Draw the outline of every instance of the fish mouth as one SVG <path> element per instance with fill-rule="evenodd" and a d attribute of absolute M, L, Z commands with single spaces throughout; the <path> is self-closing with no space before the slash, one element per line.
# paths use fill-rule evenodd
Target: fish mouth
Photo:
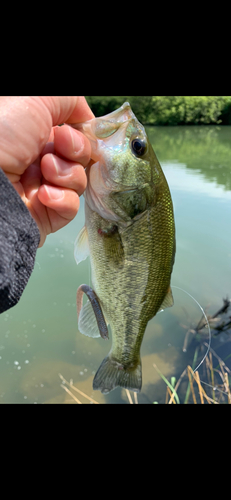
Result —
<path fill-rule="evenodd" d="M 113 141 L 112 135 L 119 131 L 116 137 L 117 143 L 122 143 L 124 139 L 128 123 L 133 120 L 137 123 L 139 123 L 131 108 L 130 103 L 125 102 L 120 108 L 102 117 L 97 117 L 83 123 L 75 124 L 71 124 L 72 127 L 82 132 L 90 141 L 92 150 L 91 155 L 91 165 L 95 162 L 99 161 L 101 155 L 99 151 L 107 147 L 112 147 L 111 140 Z"/>
<path fill-rule="evenodd" d="M 108 114 L 101 117 L 97 117 L 82 123 L 75 124 L 71 124 L 72 127 L 84 132 L 86 134 L 90 134 L 90 128 L 92 134 L 93 132 L 95 136 L 99 138 L 105 138 L 111 135 L 119 128 L 121 124 L 132 119 L 137 120 L 133 112 L 129 103 L 125 102 L 121 107 Z"/>
<path fill-rule="evenodd" d="M 100 139 L 106 139 L 112 135 L 125 123 L 134 120 L 137 122 L 137 120 L 128 102 L 125 102 L 121 107 L 114 111 L 102 117 L 96 118 L 94 123 L 92 123 L 92 130 L 96 137 Z"/>
<path fill-rule="evenodd" d="M 95 131 L 95 135 L 100 138 L 102 137 L 107 137 L 116 131 L 120 127 L 122 123 L 129 121 L 133 119 L 137 120 L 133 112 L 129 103 L 125 102 L 121 107 L 114 111 L 104 116 L 94 119 L 97 121 Z"/>

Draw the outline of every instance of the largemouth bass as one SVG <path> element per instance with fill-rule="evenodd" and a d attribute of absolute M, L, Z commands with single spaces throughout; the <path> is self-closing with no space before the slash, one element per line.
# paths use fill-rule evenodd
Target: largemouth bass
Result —
<path fill-rule="evenodd" d="M 92 145 L 92 159 L 86 170 L 88 182 L 85 194 L 85 225 L 75 241 L 75 257 L 77 264 L 90 255 L 93 291 L 88 285 L 81 285 L 77 292 L 78 326 L 83 335 L 108 337 L 107 325 L 110 324 L 112 337 L 112 348 L 100 366 L 93 380 L 93 389 L 106 393 L 119 386 L 135 391 L 141 391 L 142 379 L 140 349 L 147 323 L 160 310 L 173 305 L 173 300 L 170 283 L 175 253 L 175 230 L 172 200 L 166 179 L 144 129 L 135 116 L 127 102 L 119 109 L 107 115 L 75 126 L 87 136 Z M 82 294 L 87 293 L 89 301 L 82 306 Z"/>

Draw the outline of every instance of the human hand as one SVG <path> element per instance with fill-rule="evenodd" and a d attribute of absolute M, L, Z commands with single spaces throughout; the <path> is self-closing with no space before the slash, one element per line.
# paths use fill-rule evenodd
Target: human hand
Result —
<path fill-rule="evenodd" d="M 43 245 L 47 235 L 60 229 L 74 218 L 79 208 L 79 197 L 86 188 L 87 180 L 84 168 L 90 160 L 91 148 L 89 141 L 81 132 L 74 129 L 67 124 L 82 122 L 90 119 L 94 116 L 83 96 L 41 97 L 30 97 L 0 97 L 0 166 L 19 194 L 39 227 L 40 235 L 40 242 L 39 247 Z M 60 128 L 56 125 L 66 122 Z"/>

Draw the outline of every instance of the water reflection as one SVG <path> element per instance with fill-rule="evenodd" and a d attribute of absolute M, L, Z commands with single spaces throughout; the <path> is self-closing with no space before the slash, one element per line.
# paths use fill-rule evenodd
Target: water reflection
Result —
<path fill-rule="evenodd" d="M 78 332 L 75 296 L 79 284 L 90 282 L 88 260 L 77 267 L 73 255 L 74 239 L 84 223 L 83 199 L 78 216 L 74 221 L 57 233 L 49 236 L 44 247 L 38 250 L 35 268 L 27 287 L 18 305 L 0 316 L 0 403 L 72 403 L 71 398 L 61 387 L 60 373 L 68 380 L 72 379 L 78 388 L 101 403 L 128 403 L 124 390 L 117 389 L 105 396 L 92 390 L 93 375 L 108 352 L 108 343 L 102 340 L 85 337 Z M 148 133 L 169 182 L 175 211 L 177 248 L 172 284 L 183 288 L 194 296 L 204 308 L 209 304 L 211 313 L 217 311 L 223 296 L 230 295 L 231 238 L 230 233 L 230 203 L 231 127 L 216 127 L 171 127 L 149 128 Z M 173 290 L 175 305 L 149 322 L 142 345 L 143 390 L 138 397 L 140 403 L 164 402 L 166 387 L 153 367 L 154 362 L 166 377 L 178 376 L 188 364 L 192 364 L 195 348 L 195 340 L 191 342 L 187 352 L 183 353 L 185 330 L 184 325 L 199 321 L 201 312 L 194 302 L 181 292 Z M 216 339 L 216 348 L 221 356 L 227 356 L 231 351 L 231 345 L 224 336 Z"/>
<path fill-rule="evenodd" d="M 160 162 L 168 162 L 176 161 L 185 165 L 187 169 L 194 170 L 202 175 L 204 179 L 214 182 L 218 185 L 224 186 L 225 189 L 231 190 L 231 177 L 230 173 L 231 161 L 231 127 L 207 126 L 200 127 L 198 126 L 186 127 L 151 127 L 147 128 L 148 135 L 153 145 Z"/>

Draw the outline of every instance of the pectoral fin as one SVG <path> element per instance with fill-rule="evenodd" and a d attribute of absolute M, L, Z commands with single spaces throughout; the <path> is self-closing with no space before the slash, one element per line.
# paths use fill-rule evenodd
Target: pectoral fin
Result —
<path fill-rule="evenodd" d="M 162 311 L 166 308 L 171 307 L 174 305 L 174 302 L 171 288 L 170 285 L 167 293 L 160 308 L 159 308 L 158 312 Z"/>
<path fill-rule="evenodd" d="M 80 231 L 75 241 L 74 248 L 74 256 L 77 264 L 84 260 L 88 257 L 89 253 L 88 235 L 87 232 L 85 225 Z"/>

